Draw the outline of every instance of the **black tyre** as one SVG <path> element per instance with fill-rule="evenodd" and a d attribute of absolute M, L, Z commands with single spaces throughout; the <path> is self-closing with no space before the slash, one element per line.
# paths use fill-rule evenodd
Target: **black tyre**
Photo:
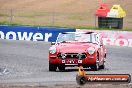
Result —
<path fill-rule="evenodd" d="M 105 53 L 103 63 L 100 67 L 100 69 L 105 69 L 105 63 L 106 59 L 106 55 Z"/>
<path fill-rule="evenodd" d="M 57 67 L 56 65 L 49 63 L 49 71 L 56 71 Z"/>
<path fill-rule="evenodd" d="M 104 69 L 105 67 L 105 62 L 103 60 L 103 63 L 100 67 L 99 65 L 99 69 Z"/>
<path fill-rule="evenodd" d="M 131 75 L 129 74 L 128 84 L 129 83 L 131 82 Z"/>
<path fill-rule="evenodd" d="M 97 55 L 96 59 L 96 63 L 94 64 L 93 65 L 91 68 L 92 71 L 98 71 L 99 69 L 99 56 Z"/>
<path fill-rule="evenodd" d="M 58 66 L 59 71 L 65 71 L 65 66 L 63 65 L 59 65 L 61 66 Z"/>
<path fill-rule="evenodd" d="M 77 74 L 76 78 L 76 82 L 80 85 L 84 85 L 86 83 L 87 79 L 83 76 L 78 76 Z"/>

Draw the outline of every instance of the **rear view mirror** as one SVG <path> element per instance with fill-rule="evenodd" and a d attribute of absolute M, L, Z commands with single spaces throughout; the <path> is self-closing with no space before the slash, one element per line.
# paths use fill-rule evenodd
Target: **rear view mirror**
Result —
<path fill-rule="evenodd" d="M 51 45 L 55 45 L 55 42 L 51 42 Z"/>
<path fill-rule="evenodd" d="M 103 46 L 102 42 L 100 45 L 101 46 Z"/>

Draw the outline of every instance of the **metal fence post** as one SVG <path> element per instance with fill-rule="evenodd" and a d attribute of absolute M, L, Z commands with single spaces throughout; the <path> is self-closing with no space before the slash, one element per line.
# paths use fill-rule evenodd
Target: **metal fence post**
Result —
<path fill-rule="evenodd" d="M 53 10 L 52 17 L 52 26 L 54 26 L 55 22 L 55 12 Z"/>
<path fill-rule="evenodd" d="M 9 21 L 11 25 L 13 21 L 13 10 L 11 8 L 10 13 L 10 21 Z"/>

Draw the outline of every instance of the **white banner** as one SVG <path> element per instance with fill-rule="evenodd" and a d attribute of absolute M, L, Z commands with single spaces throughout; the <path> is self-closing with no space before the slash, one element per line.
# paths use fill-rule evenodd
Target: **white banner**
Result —
<path fill-rule="evenodd" d="M 77 32 L 86 32 L 90 31 L 100 33 L 102 36 L 103 41 L 104 45 L 112 45 L 121 46 L 125 46 L 132 47 L 132 32 L 122 31 L 117 31 L 103 30 L 88 30 L 80 29 L 76 29 Z"/>

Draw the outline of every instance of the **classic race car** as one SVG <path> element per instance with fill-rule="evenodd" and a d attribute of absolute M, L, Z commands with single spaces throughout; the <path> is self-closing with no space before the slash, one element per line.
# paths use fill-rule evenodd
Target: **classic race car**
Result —
<path fill-rule="evenodd" d="M 92 32 L 66 32 L 64 33 L 59 33 L 59 34 L 55 43 L 53 44 L 52 42 L 52 45 L 49 50 L 49 71 L 56 71 L 57 67 L 61 71 L 65 70 L 65 67 L 82 66 L 85 68 L 89 67 L 93 70 L 96 71 L 100 69 L 104 69 L 105 65 L 104 62 L 105 64 L 106 53 L 106 49 L 104 45 L 103 44 L 102 39 L 100 34 Z"/>

